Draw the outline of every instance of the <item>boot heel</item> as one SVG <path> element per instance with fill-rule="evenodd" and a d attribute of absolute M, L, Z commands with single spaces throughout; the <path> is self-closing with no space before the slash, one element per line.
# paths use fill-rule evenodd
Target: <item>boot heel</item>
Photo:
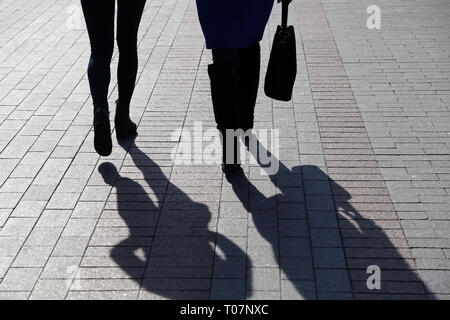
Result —
<path fill-rule="evenodd" d="M 118 140 L 124 140 L 136 137 L 138 134 L 136 125 L 130 121 L 131 123 L 124 124 L 118 123 L 116 122 L 115 126 L 116 136 Z"/>

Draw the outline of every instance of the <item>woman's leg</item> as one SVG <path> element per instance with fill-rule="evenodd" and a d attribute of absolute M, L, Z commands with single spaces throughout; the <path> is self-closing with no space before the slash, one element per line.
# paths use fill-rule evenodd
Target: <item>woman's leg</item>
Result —
<path fill-rule="evenodd" d="M 211 91 L 216 122 L 218 130 L 223 132 L 227 129 L 237 129 L 239 112 L 238 107 L 238 68 L 239 49 L 235 48 L 228 48 L 224 49 L 212 49 L 213 64 L 209 66 L 209 73 L 211 81 Z"/>
<path fill-rule="evenodd" d="M 117 22 L 118 26 L 117 35 L 117 40 L 119 51 L 118 78 L 118 83 L 119 99 L 117 103 L 116 118 L 116 130 L 119 138 L 127 138 L 136 134 L 136 125 L 132 123 L 129 117 L 129 107 L 135 86 L 138 67 L 137 37 L 140 23 L 146 1 L 144 0 L 118 0 L 118 15 Z"/>
<path fill-rule="evenodd" d="M 114 22 L 115 0 L 99 1 L 85 0 L 81 0 L 83 10 L 91 45 L 91 55 L 88 68 L 88 76 L 94 107 L 107 108 L 107 103 L 108 89 L 110 81 L 110 65 L 114 48 Z"/>
<path fill-rule="evenodd" d="M 98 1 L 86 0 L 81 0 L 83 10 L 91 45 L 91 55 L 88 68 L 88 76 L 94 108 L 94 145 L 97 152 L 103 156 L 108 156 L 112 150 L 112 145 L 109 119 L 108 98 L 108 89 L 110 81 L 110 65 L 113 53 L 114 39 L 114 22 L 115 0 Z"/>
<path fill-rule="evenodd" d="M 215 118 L 217 125 L 217 129 L 220 131 L 223 151 L 222 158 L 223 163 L 222 168 L 225 173 L 233 173 L 239 166 L 239 159 L 237 139 L 227 134 L 235 132 L 226 129 L 236 130 L 239 126 L 239 86 L 238 63 L 238 55 L 239 49 L 229 49 L 212 49 L 213 60 L 213 64 L 208 66 L 208 72 L 211 83 L 211 93 Z"/>
<path fill-rule="evenodd" d="M 239 93 L 240 96 L 239 101 L 241 118 L 240 116 L 240 127 L 245 131 L 253 129 L 254 121 L 254 111 L 256 103 L 259 86 L 261 57 L 260 52 L 260 44 L 256 43 L 250 47 L 239 49 L 239 57 L 238 61 L 239 77 L 240 88 Z"/>
<path fill-rule="evenodd" d="M 237 114 L 233 119 L 228 119 L 227 123 L 234 125 L 234 127 L 242 129 L 245 131 L 253 128 L 254 116 L 254 111 L 259 87 L 261 55 L 260 54 L 260 44 L 258 43 L 246 48 L 232 49 L 216 49 L 212 50 L 214 63 L 219 64 L 233 66 L 237 77 L 236 82 L 238 86 L 238 92 L 239 98 Z M 229 112 L 224 112 L 229 115 Z"/>
<path fill-rule="evenodd" d="M 233 64 L 237 63 L 239 56 L 239 50 L 241 49 L 233 48 L 225 48 L 223 49 L 214 49 L 212 50 L 212 54 L 213 62 L 216 63 L 222 63 Z"/>
<path fill-rule="evenodd" d="M 218 128 L 222 135 L 223 149 L 223 167 L 225 172 L 234 171 L 239 161 L 239 145 L 238 140 L 226 138 L 226 129 L 242 129 L 246 131 L 253 128 L 254 120 L 254 111 L 258 92 L 260 73 L 260 45 L 257 43 L 246 48 L 216 49 L 212 50 L 214 64 L 209 66 L 209 73 L 211 81 L 211 91 L 214 109 L 214 113 Z M 229 149 L 234 151 L 234 157 L 226 157 L 230 155 Z"/>

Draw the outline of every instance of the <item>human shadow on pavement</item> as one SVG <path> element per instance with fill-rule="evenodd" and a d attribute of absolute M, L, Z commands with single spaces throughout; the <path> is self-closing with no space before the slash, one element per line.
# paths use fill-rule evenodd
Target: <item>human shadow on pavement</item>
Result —
<path fill-rule="evenodd" d="M 170 181 L 160 167 L 148 156 L 139 149 L 134 142 L 120 144 L 129 153 L 135 166 L 142 175 L 139 182 L 119 174 L 117 169 L 112 163 L 104 163 L 98 168 L 105 182 L 113 187 L 117 197 L 117 211 L 130 230 L 127 238 L 114 246 L 110 256 L 130 277 L 140 284 L 140 299 L 181 299 L 195 300 L 218 299 L 246 299 L 246 284 L 250 286 L 245 277 L 245 266 L 241 276 L 232 277 L 232 279 L 221 279 L 215 276 L 216 270 L 233 270 L 232 261 L 234 257 L 243 257 L 248 261 L 246 266 L 250 266 L 250 262 L 241 248 L 224 236 L 208 229 L 212 214 L 206 205 L 193 200 Z M 216 255 L 215 247 L 220 249 L 221 255 Z"/>
<path fill-rule="evenodd" d="M 427 299 L 426 287 L 416 272 L 414 263 L 399 226 L 384 231 L 379 225 L 356 210 L 351 202 L 352 195 L 318 167 L 310 165 L 298 166 L 288 169 L 283 163 L 279 162 L 280 168 L 277 174 L 269 176 L 270 182 L 279 189 L 278 194 L 266 197 L 256 186 L 263 185 L 263 191 L 267 189 L 267 184 L 262 183 L 256 176 L 251 183 L 242 170 L 238 173 L 227 178 L 237 196 L 250 214 L 253 226 L 259 234 L 272 249 L 272 259 L 253 260 L 253 267 L 274 267 L 275 260 L 281 270 L 281 283 L 282 299 Z M 381 289 L 367 287 L 367 280 L 372 274 L 368 274 L 367 268 L 374 265 L 380 267 Z M 272 156 L 258 140 L 254 137 L 260 151 L 255 153 Z M 383 219 L 383 212 L 372 212 L 375 218 Z M 252 257 L 252 248 L 248 247 L 247 254 Z M 372 278 L 369 282 L 374 286 L 376 278 Z M 261 168 L 266 167 L 257 161 Z M 428 294 L 428 300 L 434 297 Z M 274 156 L 272 161 L 278 161 Z M 385 233 L 390 231 L 390 237 Z"/>

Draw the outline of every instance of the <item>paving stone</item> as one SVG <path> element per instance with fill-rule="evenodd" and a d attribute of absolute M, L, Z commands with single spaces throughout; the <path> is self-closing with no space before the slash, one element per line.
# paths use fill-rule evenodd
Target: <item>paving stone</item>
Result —
<path fill-rule="evenodd" d="M 278 267 L 279 263 L 278 252 L 279 251 L 277 247 L 267 246 L 250 246 L 247 251 L 247 256 L 253 267 Z"/>
<path fill-rule="evenodd" d="M 67 300 L 136 300 L 138 296 L 138 291 L 70 291 L 67 295 Z"/>
<path fill-rule="evenodd" d="M 37 227 L 64 227 L 69 219 L 70 215 L 72 214 L 72 210 L 44 210 L 37 223 Z"/>
<path fill-rule="evenodd" d="M 77 270 L 76 274 L 76 278 L 81 279 L 91 279 L 95 278 L 114 279 L 137 279 L 142 278 L 145 271 L 143 267 L 139 268 L 134 268 L 133 273 L 129 273 L 125 270 L 119 267 L 82 267 Z M 154 280 L 156 279 L 150 279 L 150 282 Z"/>
<path fill-rule="evenodd" d="M 314 280 L 314 271 L 312 262 L 312 258 L 286 258 L 282 257 L 280 266 L 281 268 L 281 279 L 286 280 Z"/>
<path fill-rule="evenodd" d="M 307 237 L 309 233 L 307 224 L 306 220 L 279 220 L 279 232 L 281 237 Z"/>
<path fill-rule="evenodd" d="M 254 210 L 256 211 L 252 211 L 252 213 L 249 218 L 248 223 L 250 227 L 277 227 L 278 221 L 278 214 L 277 210 Z"/>
<path fill-rule="evenodd" d="M 280 274 L 278 268 L 252 268 L 248 270 L 248 277 L 247 275 L 248 283 L 248 288 L 252 290 L 249 291 L 280 291 Z"/>
<path fill-rule="evenodd" d="M 346 261 L 343 250 L 340 248 L 313 248 L 313 252 L 314 264 L 316 268 L 341 268 L 346 269 Z"/>
<path fill-rule="evenodd" d="M 74 236 L 76 237 L 91 236 L 97 222 L 97 220 L 95 219 L 86 219 L 82 218 L 84 219 L 70 219 L 67 224 L 64 230 L 62 235 L 65 237 L 70 237 Z"/>
<path fill-rule="evenodd" d="M 3 278 L 5 275 L 7 271 L 13 262 L 14 258 L 15 257 L 1 257 L 0 260 L 0 278 Z"/>
<path fill-rule="evenodd" d="M 313 247 L 339 247 L 342 245 L 341 242 L 341 238 L 339 233 L 339 229 L 333 228 L 321 228 L 319 229 L 312 229 L 310 230 L 311 234 L 311 243 Z"/>
<path fill-rule="evenodd" d="M 248 245 L 251 246 L 265 246 L 263 245 L 276 246 L 278 243 L 278 229 L 273 227 L 258 227 L 256 228 L 249 228 L 248 231 Z"/>
<path fill-rule="evenodd" d="M 83 256 L 86 250 L 89 241 L 89 237 L 66 237 L 62 236 L 58 241 L 52 253 L 52 256 L 59 257 L 78 257 Z"/>
<path fill-rule="evenodd" d="M 220 249 L 222 252 L 226 252 L 228 256 L 245 256 L 246 252 L 247 243 L 247 239 L 244 237 L 229 237 L 225 238 L 220 236 L 217 240 L 217 245 Z"/>
<path fill-rule="evenodd" d="M 40 279 L 71 279 L 73 276 L 73 272 L 72 270 L 79 266 L 81 259 L 80 257 L 52 257 L 48 261 L 41 275 Z"/>
<path fill-rule="evenodd" d="M 104 207 L 104 203 L 102 202 L 80 202 L 82 201 L 78 202 L 73 212 L 71 217 L 74 218 L 99 218 L 101 214 Z"/>
<path fill-rule="evenodd" d="M 35 186 L 32 184 L 28 189 L 23 196 L 22 200 L 35 201 L 49 201 L 56 187 L 52 186 Z M 35 175 L 34 173 L 33 176 Z"/>
<path fill-rule="evenodd" d="M 293 204 L 282 203 L 278 204 L 278 212 L 279 218 L 284 219 L 302 219 L 306 218 L 306 209 L 304 204 Z"/>
<path fill-rule="evenodd" d="M 46 201 L 21 201 L 16 207 L 12 213 L 12 217 L 39 217 L 47 204 Z"/>
<path fill-rule="evenodd" d="M 21 193 L 0 193 L 0 209 L 13 209 L 16 207 L 20 200 L 23 194 Z"/>
<path fill-rule="evenodd" d="M 6 291 L 2 291 L 4 292 L 0 292 L 0 299 L 3 300 L 27 300 L 29 296 L 29 292 L 27 291 L 12 291 L 10 292 Z"/>
<path fill-rule="evenodd" d="M 282 257 L 305 258 L 311 257 L 311 251 L 310 242 L 308 238 L 280 238 L 280 256 Z"/>
<path fill-rule="evenodd" d="M 0 232 L 0 236 L 25 236 L 29 234 L 29 233 L 33 228 L 36 221 L 36 219 L 32 218 L 11 218 L 7 220 L 7 221 Z"/>
<path fill-rule="evenodd" d="M 213 279 L 212 283 L 211 292 L 211 299 L 216 300 L 233 300 L 237 298 L 242 299 L 246 297 L 246 279 Z"/>
<path fill-rule="evenodd" d="M 3 279 L 0 285 L 0 291 L 28 291 L 32 290 L 41 272 L 42 268 L 10 268 L 8 272 Z"/>
<path fill-rule="evenodd" d="M 54 247 L 48 246 L 23 246 L 13 263 L 13 267 L 44 267 L 51 252 Z"/>
<path fill-rule="evenodd" d="M 23 244 L 25 240 L 24 237 L 16 236 L 3 236 L 5 237 L 0 237 L 0 256 L 3 257 L 7 257 L 16 256 Z"/>
<path fill-rule="evenodd" d="M 169 299 L 176 300 L 186 300 L 190 299 L 199 300 L 209 300 L 209 291 L 164 291 L 162 290 L 157 293 L 151 292 L 144 290 L 140 290 L 138 298 L 140 300 L 171 300 Z"/>
<path fill-rule="evenodd" d="M 220 261 L 215 261 L 213 275 L 213 279 L 219 279 L 224 278 L 228 279 L 245 278 L 246 272 L 246 261 L 245 257 L 227 257 L 225 262 L 220 263 Z"/>
<path fill-rule="evenodd" d="M 106 201 L 109 194 L 111 188 L 107 186 L 103 187 L 99 186 L 86 186 L 81 196 L 80 201 Z"/>
<path fill-rule="evenodd" d="M 250 300 L 281 300 L 281 292 L 277 291 L 252 291 L 247 293 L 247 299 Z"/>
<path fill-rule="evenodd" d="M 26 242 L 26 245 L 35 246 L 54 246 L 62 232 L 62 227 L 35 227 L 29 236 Z"/>
<path fill-rule="evenodd" d="M 139 285 L 134 280 L 128 279 L 75 279 L 73 283 L 71 288 L 75 288 L 77 292 L 78 291 L 138 291 Z"/>
<path fill-rule="evenodd" d="M 321 300 L 353 300 L 354 298 L 352 294 L 350 293 L 329 293 L 319 292 L 318 295 L 318 299 Z"/>
<path fill-rule="evenodd" d="M 5 181 L 0 189 L 0 192 L 5 193 L 21 193 L 25 192 L 28 188 L 32 181 L 32 179 L 30 178 L 10 178 Z"/>
<path fill-rule="evenodd" d="M 48 209 L 59 209 L 63 210 L 66 209 L 71 210 L 75 208 L 79 195 L 74 193 L 71 193 L 55 192 L 46 207 Z"/>
<path fill-rule="evenodd" d="M 283 280 L 281 283 L 281 291 L 283 300 L 312 300 L 316 299 L 316 291 L 315 286 L 313 281 L 305 281 L 295 280 L 291 281 Z"/>
<path fill-rule="evenodd" d="M 68 289 L 69 291 L 68 281 L 64 280 L 39 280 L 36 285 L 31 294 L 29 299 L 34 300 L 64 300 L 66 296 Z"/>
<path fill-rule="evenodd" d="M 247 234 L 247 221 L 242 219 L 231 219 L 223 218 L 219 220 L 218 232 L 224 235 L 225 236 L 246 236 Z"/>
<path fill-rule="evenodd" d="M 317 283 L 317 290 L 320 292 L 351 292 L 351 288 L 347 270 L 343 269 L 316 269 Z"/>

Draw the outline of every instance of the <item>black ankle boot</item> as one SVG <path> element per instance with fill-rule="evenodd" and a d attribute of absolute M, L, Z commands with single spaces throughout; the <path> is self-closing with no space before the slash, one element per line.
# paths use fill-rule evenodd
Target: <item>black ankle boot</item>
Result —
<path fill-rule="evenodd" d="M 121 105 L 117 99 L 116 104 L 115 126 L 116 132 L 116 136 L 119 140 L 132 138 L 137 136 L 137 125 L 130 119 L 129 114 L 129 105 Z"/>
<path fill-rule="evenodd" d="M 211 82 L 211 92 L 214 112 L 217 128 L 221 134 L 223 152 L 222 161 L 222 170 L 227 174 L 236 171 L 240 166 L 237 155 L 236 148 L 236 140 L 234 143 L 234 159 L 231 163 L 226 161 L 226 145 L 227 141 L 226 136 L 226 130 L 231 129 L 236 130 L 239 126 L 239 88 L 237 70 L 236 66 L 234 64 L 222 63 L 216 63 L 208 66 L 208 72 Z"/>
<path fill-rule="evenodd" d="M 96 152 L 100 155 L 105 157 L 110 155 L 112 151 L 111 128 L 110 129 L 109 113 L 108 108 L 102 107 L 104 108 L 94 108 L 94 119 L 93 123 L 94 129 L 94 145 Z"/>

